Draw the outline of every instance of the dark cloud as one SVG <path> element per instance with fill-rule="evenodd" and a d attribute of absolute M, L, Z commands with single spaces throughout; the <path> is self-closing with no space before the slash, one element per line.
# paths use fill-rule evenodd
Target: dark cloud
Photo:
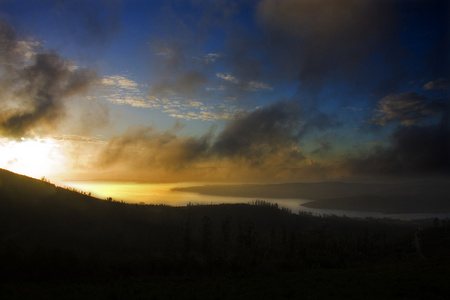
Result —
<path fill-rule="evenodd" d="M 76 67 L 69 61 L 63 59 L 56 53 L 51 51 L 35 53 L 23 48 L 25 44 L 15 40 L 14 32 L 6 23 L 1 23 L 0 31 L 2 40 L 6 46 L 1 49 L 1 57 L 2 68 L 0 80 L 2 85 L 0 99 L 2 106 L 0 110 L 0 131 L 2 135 L 17 138 L 34 134 L 45 134 L 54 129 L 59 122 L 66 115 L 65 102 L 73 96 L 84 94 L 87 90 L 98 78 L 98 74 L 89 69 Z M 27 56 L 31 57 L 28 62 Z"/>
<path fill-rule="evenodd" d="M 364 153 L 353 153 L 353 157 L 344 160 L 341 166 L 344 170 L 348 170 L 352 176 L 376 176 L 380 175 L 389 176 L 411 176 L 450 175 L 450 125 L 449 121 L 450 109 L 448 99 L 432 99 L 413 93 L 403 93 L 384 97 L 379 102 L 378 108 L 372 120 L 375 124 L 384 126 L 390 124 L 395 126 L 392 133 L 384 144 L 375 145 L 372 149 Z"/>
<path fill-rule="evenodd" d="M 265 48 L 274 59 L 275 65 L 280 73 L 288 76 L 292 79 L 298 79 L 302 85 L 303 89 L 321 87 L 327 79 L 342 80 L 357 79 L 363 70 L 367 68 L 367 61 L 377 50 L 377 54 L 384 53 L 386 44 L 392 41 L 396 31 L 394 20 L 394 14 L 395 8 L 392 1 L 368 1 L 348 0 L 332 2 L 324 0 L 287 0 L 283 1 L 266 0 L 259 2 L 257 16 L 266 33 L 263 41 Z M 399 55 L 390 48 L 390 56 Z"/>
<path fill-rule="evenodd" d="M 434 117 L 442 111 L 446 106 L 438 101 L 429 99 L 416 93 L 409 92 L 400 94 L 389 95 L 380 100 L 378 104 L 377 112 L 371 121 L 380 125 L 386 125 L 392 122 L 399 122 L 403 125 L 407 126 L 416 125 L 420 125 L 427 119 Z"/>
<path fill-rule="evenodd" d="M 450 132 L 449 111 L 447 106 L 443 111 L 439 122 L 435 124 L 426 126 L 398 126 L 389 139 L 389 146 L 379 146 L 375 148 L 366 155 L 360 155 L 360 157 L 349 159 L 344 162 L 344 169 L 348 169 L 352 175 L 409 175 L 413 176 L 434 175 L 450 175 Z"/>
<path fill-rule="evenodd" d="M 383 94 L 397 92 L 401 84 L 416 79 L 417 74 L 439 78 L 448 74 L 448 7 L 448 1 L 436 0 L 429 1 L 373 0 L 364 1 L 352 0 L 335 1 L 319 0 L 261 0 L 257 7 L 257 17 L 264 30 L 260 39 L 242 39 L 244 47 L 239 50 L 239 64 L 243 63 L 246 57 L 251 58 L 257 47 L 265 50 L 276 72 L 271 72 L 276 76 L 299 80 L 299 88 L 304 92 L 309 90 L 314 92 L 334 83 L 350 83 L 357 89 L 369 88 L 371 93 Z M 425 60 L 429 63 L 417 63 Z"/>
<path fill-rule="evenodd" d="M 253 163 L 258 164 L 262 160 L 281 151 L 286 152 L 287 156 L 297 159 L 304 159 L 303 154 L 295 147 L 300 137 L 301 125 L 299 118 L 300 117 L 298 106 L 291 102 L 280 101 L 266 107 L 260 108 L 252 112 L 237 116 L 234 121 L 229 123 L 223 131 L 218 136 L 212 148 L 213 152 L 220 156 L 229 157 L 242 157 Z"/>
<path fill-rule="evenodd" d="M 16 64 L 18 58 L 19 46 L 16 40 L 16 33 L 14 29 L 0 18 L 0 59 L 0 63 L 2 67 L 6 67 Z"/>
<path fill-rule="evenodd" d="M 171 78 L 162 79 L 162 81 L 152 85 L 150 92 L 150 96 L 161 97 L 187 97 L 191 98 L 198 94 L 201 89 L 208 81 L 205 75 L 198 71 L 189 71 L 183 74 L 177 74 Z"/>
<path fill-rule="evenodd" d="M 84 45 L 101 45 L 112 39 L 120 31 L 121 25 L 121 0 L 104 0 L 96 1 L 78 0 L 74 1 L 70 0 L 55 0 L 52 10 L 57 18 L 61 26 L 57 29 L 62 31 L 62 36 L 70 37 L 69 42 L 76 41 Z"/>

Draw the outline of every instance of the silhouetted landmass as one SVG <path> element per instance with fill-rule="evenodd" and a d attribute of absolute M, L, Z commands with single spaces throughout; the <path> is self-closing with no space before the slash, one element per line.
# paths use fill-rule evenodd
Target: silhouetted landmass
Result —
<path fill-rule="evenodd" d="M 354 219 L 330 215 L 318 217 L 303 213 L 295 214 L 263 201 L 255 200 L 248 204 L 192 205 L 184 207 L 173 207 L 161 205 L 140 205 L 97 199 L 84 194 L 54 186 L 50 183 L 29 178 L 0 169 L 0 299 L 56 298 L 73 299 L 182 299 L 205 298 L 225 299 L 334 298 L 421 298 L 444 299 L 450 292 L 447 280 L 450 275 L 450 220 L 427 220 L 403 221 L 388 219 Z"/>
<path fill-rule="evenodd" d="M 294 199 L 300 199 L 315 200 L 301 205 L 312 208 L 345 210 L 366 211 L 372 211 L 386 213 L 450 213 L 450 181 L 418 181 L 409 183 L 393 184 L 346 183 L 334 182 L 310 183 L 266 184 L 236 185 L 213 185 L 193 187 L 176 188 L 174 191 L 194 192 L 207 195 L 259 198 Z"/>

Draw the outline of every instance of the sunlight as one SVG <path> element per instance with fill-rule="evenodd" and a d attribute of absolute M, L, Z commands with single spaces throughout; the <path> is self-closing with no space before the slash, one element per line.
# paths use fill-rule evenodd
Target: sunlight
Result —
<path fill-rule="evenodd" d="M 13 141 L 6 139 L 0 139 L 0 167 L 11 171 L 17 173 L 39 179 L 44 176 L 48 178 L 55 174 L 62 172 L 65 168 L 65 158 L 61 151 L 61 144 L 56 140 L 48 138 L 44 139 L 36 138 L 34 139 L 22 138 L 21 141 Z"/>

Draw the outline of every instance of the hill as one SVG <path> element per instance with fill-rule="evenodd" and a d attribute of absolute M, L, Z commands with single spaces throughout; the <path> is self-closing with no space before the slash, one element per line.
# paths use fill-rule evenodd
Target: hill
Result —
<path fill-rule="evenodd" d="M 190 299 L 194 298 L 239 299 L 257 298 L 262 299 L 310 297 L 317 298 L 359 298 L 368 293 L 375 298 L 387 298 L 397 294 L 408 298 L 421 295 L 438 299 L 448 295 L 449 289 L 445 280 L 449 277 L 448 239 L 450 224 L 447 220 L 398 221 L 389 219 L 371 219 L 361 220 L 332 216 L 317 217 L 306 214 L 297 214 L 262 201 L 254 201 L 248 204 L 201 205 L 181 207 L 129 204 L 98 199 L 0 169 L 0 299 L 59 298 L 62 294 L 67 299 L 91 298 L 96 299 L 132 299 L 165 298 Z M 418 226 L 425 229 L 417 232 Z"/>

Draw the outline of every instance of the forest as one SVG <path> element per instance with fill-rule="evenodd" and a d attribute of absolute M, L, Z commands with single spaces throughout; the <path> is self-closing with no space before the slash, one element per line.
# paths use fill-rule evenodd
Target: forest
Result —
<path fill-rule="evenodd" d="M 304 213 L 293 213 L 287 209 L 256 199 L 243 204 L 192 205 L 177 207 L 162 205 L 128 204 L 112 199 L 97 199 L 83 192 L 55 186 L 46 180 L 36 180 L 0 169 L 0 299 L 43 299 L 60 298 L 63 294 L 65 299 L 218 299 L 244 299 L 351 298 L 448 299 L 450 291 L 447 280 L 450 275 L 450 219 L 428 219 L 409 221 L 389 219 L 356 219 L 331 215 L 316 216 Z"/>

